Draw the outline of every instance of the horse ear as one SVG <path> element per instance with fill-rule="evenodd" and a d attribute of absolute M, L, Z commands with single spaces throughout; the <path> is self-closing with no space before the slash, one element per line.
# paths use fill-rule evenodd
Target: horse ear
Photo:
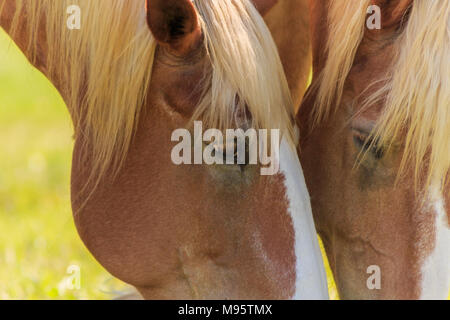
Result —
<path fill-rule="evenodd" d="M 150 29 L 157 42 L 161 45 L 167 48 L 176 55 L 182 56 L 186 55 L 197 47 L 202 38 L 201 31 L 198 21 L 197 15 L 194 6 L 190 0 L 146 0 L 147 16 L 147 22 Z"/>
<path fill-rule="evenodd" d="M 265 16 L 278 2 L 278 0 L 252 0 L 252 1 L 259 13 L 263 16 Z"/>
<path fill-rule="evenodd" d="M 413 0 L 371 0 L 371 4 L 379 6 L 381 10 L 382 14 L 382 25 L 384 28 L 391 27 L 398 24 L 403 18 L 409 7 L 411 7 Z"/>

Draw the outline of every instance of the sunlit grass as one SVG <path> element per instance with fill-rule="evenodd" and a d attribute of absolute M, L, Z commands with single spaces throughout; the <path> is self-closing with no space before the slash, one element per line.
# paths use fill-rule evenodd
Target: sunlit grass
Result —
<path fill-rule="evenodd" d="M 72 128 L 67 110 L 59 95 L 43 76 L 31 67 L 4 33 L 0 30 L 0 299 L 111 299 L 113 289 L 122 290 L 122 284 L 110 276 L 92 257 L 83 245 L 76 232 L 71 214 L 69 185 L 72 142 Z M 67 269 L 71 265 L 79 265 L 81 273 L 81 289 L 72 291 L 66 284 Z"/>

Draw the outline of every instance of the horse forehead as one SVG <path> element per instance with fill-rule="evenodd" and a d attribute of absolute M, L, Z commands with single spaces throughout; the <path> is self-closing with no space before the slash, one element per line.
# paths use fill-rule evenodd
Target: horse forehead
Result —
<path fill-rule="evenodd" d="M 285 192 L 288 194 L 292 192 L 297 192 L 301 193 L 305 191 L 306 187 L 302 182 L 303 170 L 299 161 L 296 153 L 294 149 L 283 139 L 280 147 L 279 164 L 280 168 L 280 172 L 284 177 L 284 184 L 286 188 Z"/>
<path fill-rule="evenodd" d="M 446 210 L 447 216 L 447 220 L 448 226 L 450 229 L 450 212 L 449 208 L 450 204 L 450 193 L 448 190 L 445 194 L 445 196 L 443 198 L 444 203 L 444 207 Z"/>

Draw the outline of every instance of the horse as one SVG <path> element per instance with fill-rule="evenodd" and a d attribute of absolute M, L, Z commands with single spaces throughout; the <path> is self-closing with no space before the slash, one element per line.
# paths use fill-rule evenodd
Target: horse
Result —
<path fill-rule="evenodd" d="M 150 0 L 144 1 L 112 0 L 10 1 L 0 1 L 0 25 L 6 30 L 32 63 L 47 76 L 61 94 L 69 110 L 75 128 L 71 183 L 73 217 L 80 237 L 90 252 L 109 273 L 136 288 L 145 299 L 328 299 L 327 283 L 303 174 L 295 149 L 296 141 L 294 107 L 276 46 L 259 12 L 268 12 L 275 1 L 255 1 L 255 6 L 248 0 Z M 282 136 L 279 154 L 275 158 L 280 171 L 273 175 L 260 175 L 261 164 L 203 165 L 176 165 L 171 159 L 174 144 L 173 133 L 181 128 L 192 130 L 192 119 L 200 120 L 206 129 L 249 128 L 278 130 Z M 80 29 L 66 28 L 67 7 L 77 5 L 82 16 Z"/>
<path fill-rule="evenodd" d="M 450 81 L 450 1 L 384 1 L 380 0 L 352 1 L 327 0 L 310 2 L 313 55 L 313 81 L 297 117 L 302 136 L 299 152 L 311 198 L 316 227 L 323 241 L 336 282 L 340 297 L 344 299 L 444 299 L 448 297 L 450 284 L 450 214 L 448 208 L 450 204 L 448 181 L 450 161 Z M 380 12 L 381 29 L 370 27 L 374 12 Z"/>

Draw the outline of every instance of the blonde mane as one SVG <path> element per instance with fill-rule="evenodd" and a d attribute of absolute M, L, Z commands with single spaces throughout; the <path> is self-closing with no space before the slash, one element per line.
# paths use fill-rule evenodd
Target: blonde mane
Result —
<path fill-rule="evenodd" d="M 216 1 L 199 0 L 193 1 L 199 13 L 200 22 L 205 38 L 205 44 L 213 66 L 213 71 L 210 77 L 210 86 L 198 108 L 193 118 L 201 118 L 209 126 L 223 130 L 235 126 L 236 114 L 245 114 L 243 108 L 247 107 L 251 117 L 249 125 L 254 128 L 280 129 L 281 133 L 291 144 L 295 145 L 293 124 L 294 120 L 294 108 L 281 60 L 271 34 L 264 21 L 253 5 L 250 0 L 222 0 Z M 238 102 L 235 97 L 240 97 Z"/>
<path fill-rule="evenodd" d="M 10 34 L 23 28 L 17 20 L 20 10 L 25 10 L 27 21 L 26 27 L 30 34 L 28 52 L 38 52 L 37 31 L 40 21 L 45 21 L 47 43 L 46 74 L 59 85 L 73 119 L 76 138 L 84 136 L 89 143 L 86 147 L 92 156 L 92 178 L 97 182 L 111 167 L 117 174 L 126 157 L 150 83 L 155 53 L 157 45 L 146 24 L 145 0 L 41 0 L 37 1 L 15 0 L 18 5 Z M 245 103 L 252 117 L 251 124 L 254 128 L 279 129 L 290 142 L 294 142 L 293 117 L 293 105 L 287 83 L 275 44 L 265 23 L 249 0 L 194 0 L 205 38 L 205 45 L 212 64 L 212 72 L 208 76 L 209 84 L 194 116 L 203 120 L 206 126 L 222 129 L 230 128 L 238 108 Z M 70 5 L 77 5 L 81 8 L 82 18 L 80 30 L 70 30 L 66 27 L 67 9 Z"/>
<path fill-rule="evenodd" d="M 388 73 L 386 79 L 380 79 L 383 85 L 363 103 L 363 108 L 369 107 L 380 100 L 386 103 L 373 133 L 373 139 L 388 149 L 396 141 L 403 140 L 404 151 L 398 176 L 408 167 L 414 167 L 416 184 L 425 172 L 425 190 L 439 190 L 443 194 L 448 178 L 450 162 L 450 2 L 434 0 L 424 1 L 418 0 L 413 2 L 408 21 L 395 44 L 396 56 Z M 319 79 L 318 92 L 314 115 L 316 123 L 330 116 L 333 106 L 338 106 L 341 100 L 345 81 L 349 73 L 365 31 L 366 10 L 371 1 L 345 1 L 332 0 L 329 12 L 329 32 L 330 36 L 327 43 L 328 57 L 324 70 Z"/>

